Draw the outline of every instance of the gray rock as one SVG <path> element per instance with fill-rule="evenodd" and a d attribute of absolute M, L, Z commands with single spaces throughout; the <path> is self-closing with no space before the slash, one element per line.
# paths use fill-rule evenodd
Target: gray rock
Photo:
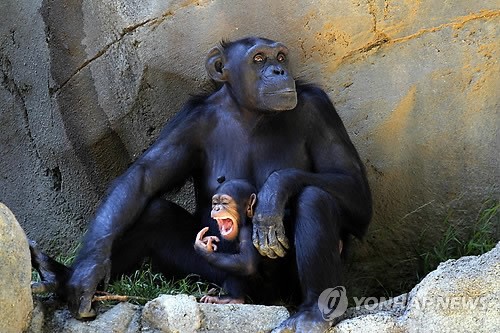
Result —
<path fill-rule="evenodd" d="M 108 310 L 99 314 L 95 320 L 91 321 L 80 321 L 73 318 L 70 312 L 66 309 L 55 309 L 38 302 L 35 313 L 34 320 L 31 324 L 29 333 L 103 333 L 107 332 L 120 333 L 140 333 L 140 325 L 141 307 L 128 303 L 120 303 Z"/>
<path fill-rule="evenodd" d="M 339 323 L 331 332 L 338 333 L 358 333 L 369 332 L 392 333 L 406 332 L 411 333 L 428 332 L 457 333 L 482 332 L 487 333 L 500 332 L 500 242 L 494 249 L 484 255 L 473 257 L 464 257 L 457 260 L 450 260 L 442 264 L 434 271 L 429 274 L 408 294 L 395 302 L 398 306 L 391 307 L 381 303 L 378 308 L 383 310 L 350 309 L 349 318 Z M 407 297 L 407 303 L 400 301 Z"/>
<path fill-rule="evenodd" d="M 225 305 L 205 304 L 197 303 L 193 296 L 181 295 L 164 295 L 147 303 L 143 312 L 143 329 L 147 332 L 161 333 L 180 332 L 186 333 L 195 332 L 203 332 L 220 333 L 227 332 L 254 333 L 269 332 L 289 316 L 288 312 L 284 307 L 276 306 L 265 306 L 245 304 L 229 304 Z"/>
<path fill-rule="evenodd" d="M 449 260 L 442 264 L 434 271 L 429 274 L 411 291 L 406 312 L 402 318 L 405 323 L 408 332 L 457 332 L 500 332 L 500 242 L 494 249 L 483 255 L 475 257 L 464 257 L 457 260 Z"/>
<path fill-rule="evenodd" d="M 398 323 L 397 318 L 390 313 L 386 312 L 380 312 L 378 313 L 367 314 L 354 318 L 345 320 L 336 325 L 333 329 L 330 330 L 331 333 L 364 333 L 368 332 L 387 333 L 406 333 L 406 330 Z M 429 333 L 433 331 L 425 331 Z"/>
<path fill-rule="evenodd" d="M 0 332 L 5 333 L 20 333 L 26 330 L 30 319 L 30 315 L 33 308 L 33 303 L 30 286 L 31 278 L 31 259 L 27 240 L 25 234 L 12 213 L 4 204 L 0 203 Z"/>
<path fill-rule="evenodd" d="M 193 296 L 183 295 L 163 295 L 147 303 L 144 308 L 143 313 L 143 326 L 155 332 L 163 332 L 167 333 L 174 332 L 184 332 L 188 333 L 195 332 L 201 327 L 202 321 L 202 315 L 197 302 Z"/>
<path fill-rule="evenodd" d="M 224 305 L 204 304 L 199 304 L 199 306 L 204 318 L 201 332 L 207 332 L 220 333 L 227 332 L 250 333 L 261 333 L 270 331 L 288 318 L 290 314 L 287 309 L 281 306 L 269 306 L 245 304 L 228 304 Z"/>
<path fill-rule="evenodd" d="M 44 333 L 44 328 L 46 315 L 43 304 L 35 298 L 34 303 L 34 308 L 31 315 L 31 319 L 29 324 L 28 333 Z"/>

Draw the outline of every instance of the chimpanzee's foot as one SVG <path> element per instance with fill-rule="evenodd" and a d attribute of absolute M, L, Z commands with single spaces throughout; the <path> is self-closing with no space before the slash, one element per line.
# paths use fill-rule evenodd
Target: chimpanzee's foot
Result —
<path fill-rule="evenodd" d="M 244 298 L 235 298 L 227 297 L 221 296 L 223 297 L 216 296 L 204 295 L 200 300 L 201 303 L 222 304 L 244 304 Z"/>
<path fill-rule="evenodd" d="M 317 309 L 305 309 L 296 313 L 283 322 L 276 328 L 271 332 L 274 333 L 318 333 L 324 333 L 334 324 L 330 321 L 325 321 Z"/>
<path fill-rule="evenodd" d="M 42 293 L 55 292 L 59 296 L 64 299 L 64 284 L 71 272 L 70 268 L 58 262 L 41 251 L 38 247 L 35 241 L 29 240 L 29 248 L 30 250 L 32 267 L 37 270 L 42 281 L 38 282 L 32 282 L 31 287 L 33 293 L 37 294 Z"/>
<path fill-rule="evenodd" d="M 40 294 L 47 293 L 56 292 L 58 286 L 56 282 L 36 282 L 32 281 L 31 284 L 31 292 L 34 294 Z"/>

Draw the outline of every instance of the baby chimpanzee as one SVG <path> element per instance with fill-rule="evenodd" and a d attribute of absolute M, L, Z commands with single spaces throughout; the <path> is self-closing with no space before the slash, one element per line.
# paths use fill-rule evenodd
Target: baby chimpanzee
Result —
<path fill-rule="evenodd" d="M 227 277 L 224 282 L 224 287 L 228 293 L 227 297 L 204 296 L 200 302 L 221 304 L 230 303 L 244 303 L 243 291 L 245 278 L 255 274 L 258 266 L 259 255 L 252 242 L 252 219 L 256 200 L 256 189 L 245 180 L 231 180 L 220 185 L 212 199 L 211 217 L 216 220 L 221 236 L 225 241 L 233 242 L 236 253 L 226 253 L 218 252 L 216 243 L 221 241 L 217 236 L 204 236 L 210 227 L 205 227 L 197 234 L 194 246 L 196 251 L 211 264 L 227 272 Z"/>

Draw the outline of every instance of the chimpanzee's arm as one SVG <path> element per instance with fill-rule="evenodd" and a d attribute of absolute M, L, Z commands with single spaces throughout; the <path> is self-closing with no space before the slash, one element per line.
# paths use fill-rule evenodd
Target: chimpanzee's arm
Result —
<path fill-rule="evenodd" d="M 284 233 L 283 218 L 285 206 L 290 198 L 298 194 L 307 186 L 317 187 L 331 194 L 336 200 L 332 204 L 338 207 L 348 223 L 342 226 L 349 232 L 357 237 L 361 237 L 365 231 L 371 217 L 371 196 L 364 169 L 357 152 L 350 140 L 341 120 L 328 97 L 321 89 L 313 87 L 304 87 L 302 93 L 300 106 L 308 118 L 303 121 L 309 121 L 314 130 L 307 134 L 307 149 L 312 167 L 311 170 L 287 169 L 277 170 L 268 177 L 258 194 L 258 203 L 253 221 L 254 225 L 253 243 L 261 254 L 272 258 L 285 255 L 285 248 L 288 248 L 288 241 Z"/>
<path fill-rule="evenodd" d="M 362 180 L 355 175 L 350 175 L 339 173 L 316 173 L 295 169 L 284 169 L 275 172 L 269 176 L 268 180 L 263 187 L 258 196 L 259 204 L 256 210 L 256 219 L 258 222 L 261 217 L 268 217 L 282 219 L 286 204 L 290 198 L 298 194 L 304 187 L 309 186 L 317 187 L 329 193 L 336 199 L 336 203 L 343 212 L 348 215 L 348 218 L 368 224 L 371 213 L 371 209 L 366 209 L 371 205 L 370 194 L 361 186 Z M 355 236 L 359 237 L 363 236 L 362 229 L 357 228 L 349 231 Z"/>
<path fill-rule="evenodd" d="M 170 137 L 162 137 L 121 176 L 115 180 L 97 211 L 94 219 L 90 225 L 83 242 L 83 246 L 76 259 L 76 263 L 96 256 L 109 257 L 113 241 L 138 218 L 150 199 L 177 186 L 182 185 L 189 175 L 192 165 L 196 165 L 196 151 L 187 144 L 175 144 Z"/>
<path fill-rule="evenodd" d="M 252 224 L 245 224 L 240 230 L 239 238 L 240 252 L 233 254 L 218 252 L 211 252 L 201 247 L 195 246 L 196 251 L 208 261 L 212 265 L 230 273 L 242 276 L 246 276 L 254 274 L 257 270 L 259 255 L 252 243 Z"/>
<path fill-rule="evenodd" d="M 127 171 L 112 184 L 105 198 L 100 205 L 82 243 L 82 247 L 78 254 L 72 267 L 73 272 L 67 284 L 68 301 L 71 309 L 77 318 L 94 317 L 95 313 L 91 308 L 91 300 L 97 285 L 109 275 L 111 250 L 115 239 L 134 223 L 152 198 L 183 184 L 190 175 L 194 166 L 199 164 L 200 155 L 198 137 L 203 135 L 203 118 L 196 114 L 196 110 L 188 104 L 165 128 L 158 139 Z"/>

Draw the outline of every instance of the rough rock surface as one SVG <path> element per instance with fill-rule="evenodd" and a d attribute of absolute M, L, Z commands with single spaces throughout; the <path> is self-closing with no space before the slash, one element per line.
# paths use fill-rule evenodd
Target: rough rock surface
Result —
<path fill-rule="evenodd" d="M 197 303 L 195 298 L 191 296 L 181 295 L 172 296 L 170 295 L 164 295 L 146 304 L 143 313 L 143 323 L 145 329 L 153 329 L 154 333 L 183 332 L 231 332 L 236 331 L 240 333 L 256 333 L 269 332 L 283 321 L 288 318 L 289 313 L 284 307 L 276 306 L 266 306 L 243 304 L 231 304 L 223 305 L 203 304 Z"/>
<path fill-rule="evenodd" d="M 174 296 L 164 295 L 147 303 L 143 311 L 143 321 L 147 327 L 159 332 L 169 332 L 173 331 L 186 332 L 195 332 L 201 328 L 202 320 L 202 315 L 197 302 L 193 296 L 183 295 Z"/>
<path fill-rule="evenodd" d="M 352 311 L 350 318 L 339 323 L 331 332 L 338 333 L 376 332 L 385 333 L 409 333 L 430 332 L 457 333 L 482 332 L 487 333 L 500 332 L 500 242 L 494 249 L 487 253 L 480 256 L 470 257 L 464 257 L 457 260 L 449 260 L 443 263 L 434 271 L 429 274 L 408 294 L 398 300 L 392 308 L 380 304 L 379 308 L 371 311 L 362 308 Z"/>
<path fill-rule="evenodd" d="M 33 318 L 28 333 L 103 333 L 107 332 L 120 333 L 139 333 L 141 327 L 140 323 L 141 307 L 127 303 L 120 303 L 108 310 L 100 314 L 96 320 L 92 321 L 79 321 L 73 318 L 68 309 L 60 309 L 54 308 L 57 304 L 48 304 L 38 301 L 35 308 Z"/>
<path fill-rule="evenodd" d="M 470 1 L 356 0 L 322 1 L 213 0 L 131 1 L 2 0 L 0 4 L 2 19 L 0 27 L 0 197 L 14 212 L 29 236 L 50 252 L 67 250 L 81 234 L 109 182 L 123 171 L 157 136 L 163 125 L 191 94 L 197 93 L 206 82 L 204 59 L 208 50 L 222 38 L 234 39 L 249 35 L 260 35 L 285 42 L 291 50 L 297 77 L 314 81 L 324 87 L 334 102 L 367 168 L 375 200 L 373 224 L 362 247 L 358 247 L 356 273 L 349 279 L 359 285 L 376 287 L 380 282 L 389 290 L 401 289 L 401 281 L 415 277 L 415 252 L 429 248 L 446 226 L 439 225 L 453 211 L 449 221 L 454 224 L 469 225 L 486 197 L 499 197 L 498 111 L 500 107 L 500 50 L 499 45 L 500 9 L 497 0 Z M 192 194 L 177 197 L 183 205 L 189 206 Z"/>
<path fill-rule="evenodd" d="M 33 303 L 30 286 L 31 278 L 31 261 L 28 244 L 25 234 L 12 213 L 4 204 L 0 203 L 0 332 L 5 333 L 21 333 L 27 328 L 33 308 Z"/>
<path fill-rule="evenodd" d="M 123 333 L 138 333 L 142 332 L 155 333 L 161 333 L 180 332 L 184 333 L 205 332 L 220 333 L 227 332 L 254 333 L 268 332 L 290 316 L 285 307 L 242 304 L 243 305 L 225 305 L 199 304 L 194 297 L 186 295 L 162 295 L 142 307 L 125 303 L 121 303 L 98 315 L 97 319 L 87 322 L 82 322 L 74 319 L 67 309 L 59 309 L 60 304 L 48 304 L 38 301 L 30 327 L 29 333 L 102 333 L 106 332 Z"/>
<path fill-rule="evenodd" d="M 500 242 L 492 251 L 477 257 L 464 257 L 458 260 L 449 260 L 442 264 L 413 289 L 410 294 L 406 312 L 402 318 L 406 325 L 408 332 L 421 332 L 425 327 L 428 331 L 451 332 L 500 332 Z"/>

